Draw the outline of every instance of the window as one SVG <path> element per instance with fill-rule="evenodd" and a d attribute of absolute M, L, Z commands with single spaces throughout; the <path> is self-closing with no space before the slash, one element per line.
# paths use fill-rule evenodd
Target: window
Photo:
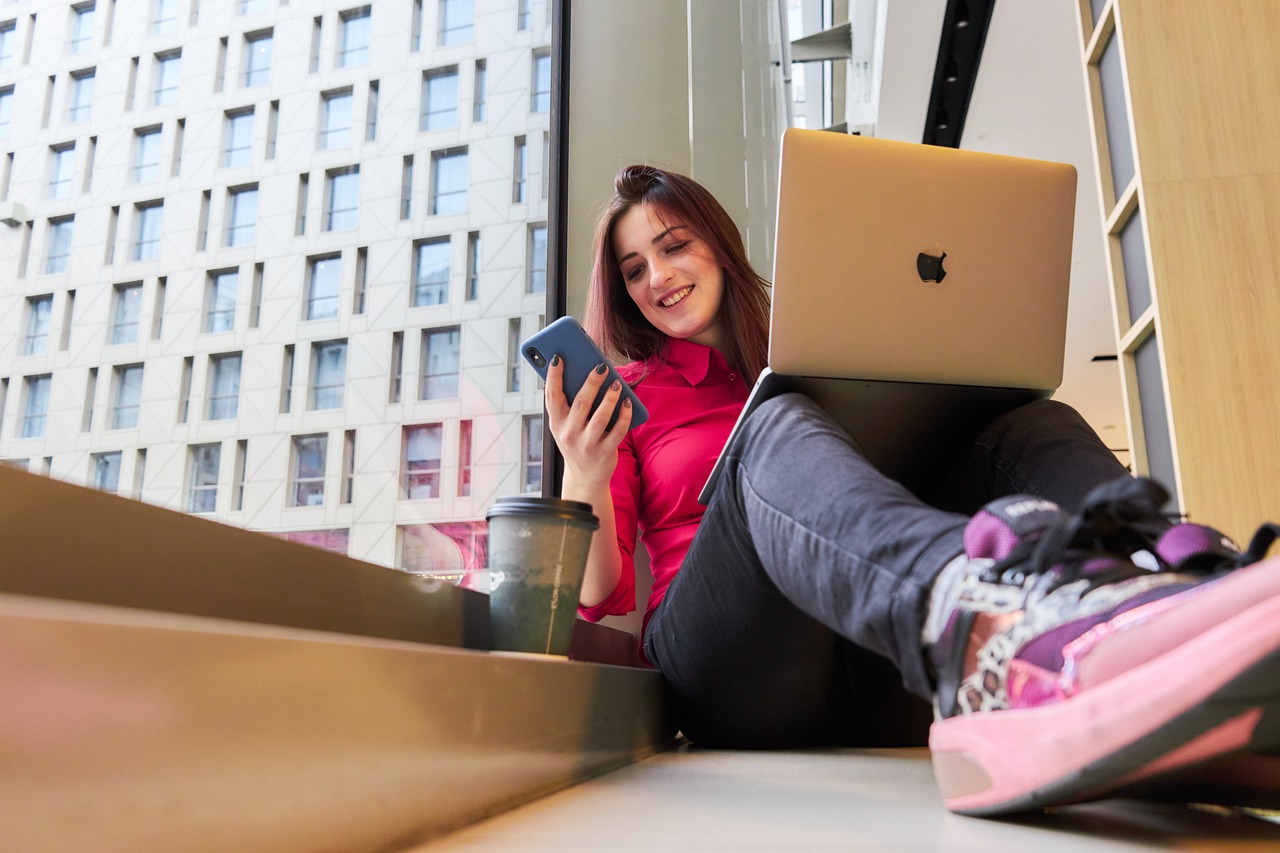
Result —
<path fill-rule="evenodd" d="M 344 437 L 342 467 L 342 478 L 339 501 L 340 504 L 352 504 L 354 486 L 355 468 L 356 436 L 356 430 L 345 430 Z"/>
<path fill-rule="evenodd" d="M 347 344 L 345 340 L 314 343 L 312 350 L 312 370 L 309 409 L 314 410 L 341 408 L 344 403 L 344 394 L 346 374 L 346 358 Z"/>
<path fill-rule="evenodd" d="M 81 432 L 88 433 L 92 428 L 99 370 L 96 366 L 88 370 L 87 375 L 84 402 L 82 412 Z"/>
<path fill-rule="evenodd" d="M 139 448 L 136 452 L 133 482 L 133 497 L 141 500 L 143 491 L 143 485 L 145 480 L 145 476 L 147 452 L 146 448 Z"/>
<path fill-rule="evenodd" d="M 537 113 L 550 111 L 551 65 L 551 55 L 545 48 L 534 51 L 533 58 L 531 96 L 531 111 Z"/>
<path fill-rule="evenodd" d="M 253 279 L 251 286 L 249 313 L 249 328 L 260 328 L 263 285 L 264 280 L 265 266 L 263 262 L 255 263 Z"/>
<path fill-rule="evenodd" d="M 527 415 L 523 417 L 521 480 L 523 493 L 541 492 L 542 482 L 543 436 L 543 415 Z"/>
<path fill-rule="evenodd" d="M 487 95 L 487 64 L 485 59 L 477 59 L 475 63 L 473 81 L 473 110 L 472 121 L 478 123 L 485 121 L 485 111 Z"/>
<path fill-rule="evenodd" d="M 233 188 L 228 191 L 228 201 L 229 213 L 224 244 L 229 247 L 249 245 L 254 243 L 258 201 L 258 187 L 254 185 L 249 187 Z"/>
<path fill-rule="evenodd" d="M 359 9 L 343 12 L 341 16 L 341 29 L 337 61 L 338 67 L 346 67 L 368 63 L 371 32 L 371 7 L 366 6 Z"/>
<path fill-rule="evenodd" d="M 410 52 L 418 52 L 421 48 L 421 44 L 423 21 L 423 0 L 413 0 L 410 27 Z"/>
<path fill-rule="evenodd" d="M 181 57 L 181 52 L 170 52 L 163 54 L 157 54 L 154 76 L 153 103 L 157 106 L 174 104 L 177 100 Z"/>
<path fill-rule="evenodd" d="M 234 327 L 238 285 L 238 270 L 228 270 L 209 274 L 206 298 L 204 332 L 211 333 L 231 331 Z"/>
<path fill-rule="evenodd" d="M 237 15 L 247 15 L 260 13 L 266 10 L 267 5 L 266 0 L 239 0 L 237 11 Z"/>
<path fill-rule="evenodd" d="M 132 174 L 132 182 L 141 183 L 155 181 L 158 177 L 160 152 L 162 137 L 161 128 L 157 127 L 140 129 L 135 132 L 134 149 L 134 160 Z"/>
<path fill-rule="evenodd" d="M 183 359 L 182 369 L 180 379 L 178 418 L 178 423 L 187 423 L 190 415 L 190 404 L 192 381 L 194 370 L 194 356 L 188 356 Z"/>
<path fill-rule="evenodd" d="M 237 442 L 234 464 L 232 487 L 232 511 L 238 512 L 244 509 L 244 493 L 247 468 L 247 439 L 242 439 Z"/>
<path fill-rule="evenodd" d="M 520 392 L 521 357 L 520 353 L 521 335 L 521 318 L 513 317 L 508 320 L 507 361 L 507 393 Z"/>
<path fill-rule="evenodd" d="M 12 67 L 16 42 L 16 20 L 0 23 L 0 70 L 6 70 Z"/>
<path fill-rule="evenodd" d="M 90 117 L 92 105 L 95 75 L 93 70 L 73 72 L 71 79 L 71 93 L 68 108 L 68 121 L 72 123 L 87 122 Z"/>
<path fill-rule="evenodd" d="M 69 347 L 72 327 L 75 314 L 75 305 L 76 291 L 72 289 L 67 291 L 64 303 L 64 308 L 59 345 L 59 351 L 67 351 Z"/>
<path fill-rule="evenodd" d="M 91 454 L 91 484 L 93 488 L 112 494 L 118 493 L 122 451 L 98 453 Z"/>
<path fill-rule="evenodd" d="M 353 229 L 357 226 L 359 198 L 359 166 L 327 172 L 326 179 L 328 186 L 326 196 L 325 231 L 332 231 Z"/>
<path fill-rule="evenodd" d="M 152 23 L 152 34 L 161 34 L 175 31 L 177 23 L 177 0 L 154 0 Z"/>
<path fill-rule="evenodd" d="M 28 304 L 27 329 L 23 349 L 23 356 L 45 355 L 47 351 L 51 322 L 51 316 L 53 297 L 51 294 L 42 296 L 31 297 L 27 300 Z"/>
<path fill-rule="evenodd" d="M 196 241 L 196 251 L 203 251 L 207 248 L 208 238 L 208 228 L 212 195 L 212 190 L 202 191 L 197 222 Z"/>
<path fill-rule="evenodd" d="M 40 376 L 30 376 L 25 379 L 26 400 L 21 429 L 21 438 L 43 437 L 45 430 L 51 383 L 51 375 L 47 374 Z"/>
<path fill-rule="evenodd" d="M 518 0 L 517 17 L 517 29 L 521 31 L 526 31 L 530 29 L 531 21 L 531 6 L 532 0 Z"/>
<path fill-rule="evenodd" d="M 468 234 L 466 258 L 466 300 L 471 301 L 478 299 L 478 281 L 480 269 L 480 232 L 474 231 Z"/>
<path fill-rule="evenodd" d="M 49 225 L 47 254 L 45 268 L 45 272 L 50 274 L 67 272 L 69 266 L 74 218 L 70 217 L 50 220 Z"/>
<path fill-rule="evenodd" d="M 227 112 L 225 118 L 225 131 L 222 162 L 223 167 L 234 167 L 248 165 L 252 159 L 253 127 L 253 109 L 243 111 Z"/>
<path fill-rule="evenodd" d="M 89 193 L 92 188 L 92 182 L 94 174 L 97 149 L 97 136 L 92 136 L 87 140 L 84 176 L 82 187 L 82 192 Z"/>
<path fill-rule="evenodd" d="M 71 7 L 71 26 L 68 47 L 70 53 L 80 53 L 88 51 L 91 47 L 94 25 L 95 7 L 93 3 L 87 3 Z"/>
<path fill-rule="evenodd" d="M 151 340 L 160 340 L 162 336 L 167 286 L 167 277 L 160 277 L 155 288 L 151 330 Z"/>
<path fill-rule="evenodd" d="M 309 320 L 328 319 L 338 317 L 341 274 L 341 259 L 338 255 L 310 258 L 305 318 Z"/>
<path fill-rule="evenodd" d="M 187 511 L 193 513 L 211 513 L 216 511 L 217 489 L 220 465 L 221 444 L 207 444 L 190 447 L 189 468 L 189 482 Z"/>
<path fill-rule="evenodd" d="M 318 147 L 323 150 L 329 150 L 346 147 L 351 144 L 351 136 L 353 116 L 353 97 L 350 89 L 322 93 L 321 100 L 321 122 Z"/>
<path fill-rule="evenodd" d="M 48 168 L 48 177 L 46 189 L 46 199 L 61 199 L 69 197 L 74 165 L 74 143 L 67 145 L 54 146 L 50 150 Z"/>
<path fill-rule="evenodd" d="M 369 81 L 366 111 L 365 141 L 372 141 L 376 139 L 377 134 L 379 103 L 379 84 L 377 80 Z"/>
<path fill-rule="evenodd" d="M 211 380 L 209 394 L 208 418 L 212 420 L 229 419 L 237 417 L 242 358 L 240 352 L 211 356 L 210 361 Z"/>
<path fill-rule="evenodd" d="M 411 500 L 440 498 L 441 456 L 442 436 L 443 428 L 440 423 L 405 427 L 403 433 L 403 473 L 402 486 L 405 496 Z"/>
<path fill-rule="evenodd" d="M 433 152 L 432 157 L 432 185 L 430 213 L 436 215 L 465 212 L 467 208 L 468 175 L 466 147 Z"/>
<path fill-rule="evenodd" d="M 268 120 L 267 133 L 267 137 L 265 149 L 265 159 L 270 160 L 274 159 L 276 151 L 278 133 L 279 117 L 279 100 L 270 101 Z"/>
<path fill-rule="evenodd" d="M 185 119 L 178 119 L 176 125 L 176 131 L 174 135 L 174 140 L 172 157 L 171 176 L 178 176 L 180 173 L 182 161 L 185 133 Z"/>
<path fill-rule="evenodd" d="M 457 126 L 458 98 L 458 79 L 457 66 L 450 67 L 429 71 L 424 74 L 422 97 L 422 112 L 420 129 L 428 131 L 452 128 Z"/>
<path fill-rule="evenodd" d="M 460 327 L 454 326 L 423 330 L 421 383 L 419 399 L 426 400 L 458 397 L 460 360 Z"/>
<path fill-rule="evenodd" d="M 405 220 L 411 218 L 412 208 L 414 160 L 413 155 L 405 155 L 403 159 L 400 206 L 400 219 Z"/>
<path fill-rule="evenodd" d="M 0 139 L 8 138 L 10 133 L 14 94 L 14 90 L 13 86 L 0 88 Z"/>
<path fill-rule="evenodd" d="M 112 412 L 111 429 L 125 429 L 136 428 L 138 424 L 140 407 L 143 371 L 143 365 L 129 365 L 115 367 L 115 394 Z"/>
<path fill-rule="evenodd" d="M 547 239 L 547 227 L 545 223 L 538 223 L 529 227 L 529 247 L 527 293 L 541 293 L 546 291 Z"/>
<path fill-rule="evenodd" d="M 294 355 L 295 351 L 293 343 L 284 346 L 281 373 L 281 387 L 279 413 L 286 414 L 291 411 L 293 376 L 294 372 Z"/>
<path fill-rule="evenodd" d="M 392 339 L 390 373 L 390 380 L 388 402 L 392 404 L 400 403 L 401 399 L 403 376 L 403 348 L 404 332 L 398 331 L 392 333 Z"/>
<path fill-rule="evenodd" d="M 324 504 L 324 485 L 327 449 L 327 434 L 297 436 L 293 438 L 289 505 L 297 507 L 320 506 Z"/>
<path fill-rule="evenodd" d="M 138 261 L 156 259 L 159 254 L 163 209 L 160 201 L 135 206 L 135 226 L 132 259 Z"/>
<path fill-rule="evenodd" d="M 472 493 L 472 449 L 473 421 L 468 419 L 459 422 L 458 478 L 457 497 L 470 497 Z"/>
<path fill-rule="evenodd" d="M 365 310 L 365 298 L 367 287 L 368 265 L 368 247 L 357 247 L 356 264 L 354 280 L 352 312 L 356 315 L 364 314 Z"/>
<path fill-rule="evenodd" d="M 142 297 L 142 283 L 116 285 L 114 295 L 115 303 L 111 336 L 111 345 L 137 343 L 139 336 L 140 312 Z"/>
<path fill-rule="evenodd" d="M 473 0 L 440 0 L 439 44 L 443 46 L 460 44 L 472 41 L 474 37 L 474 23 Z"/>
<path fill-rule="evenodd" d="M 528 178 L 528 148 L 525 136 L 516 136 L 514 143 L 513 169 L 512 202 L 518 204 L 524 203 L 526 199 L 526 193 Z"/>
<path fill-rule="evenodd" d="M 273 41 L 273 35 L 271 31 L 248 34 L 245 37 L 245 51 L 243 83 L 245 87 L 263 86 L 269 83 Z"/>
<path fill-rule="evenodd" d="M 310 73 L 315 73 L 319 70 L 320 49 L 322 34 L 322 17 L 318 16 L 313 19 L 310 47 L 308 68 Z"/>
<path fill-rule="evenodd" d="M 309 175 L 304 173 L 299 176 L 296 204 L 295 225 L 295 236 L 301 236 L 305 234 L 307 221 L 307 212 L 309 201 Z"/>
<path fill-rule="evenodd" d="M 451 246 L 448 236 L 419 242 L 415 247 L 416 260 L 414 271 L 414 286 L 411 303 L 413 307 L 442 304 L 447 301 L 450 272 Z"/>

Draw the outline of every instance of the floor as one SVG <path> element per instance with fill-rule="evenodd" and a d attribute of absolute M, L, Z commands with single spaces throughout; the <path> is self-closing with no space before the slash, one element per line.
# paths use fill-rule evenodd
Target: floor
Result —
<path fill-rule="evenodd" d="M 985 851 L 1126 851 L 1172 849 L 1191 851 L 1280 851 L 1280 826 L 1251 816 L 1119 800 L 1067 808 L 1015 822 L 967 818 L 945 812 L 935 791 L 926 750 L 760 753 L 686 750 L 664 753 L 418 847 L 409 853 L 563 851 L 697 851 L 701 853 L 769 851 Z"/>

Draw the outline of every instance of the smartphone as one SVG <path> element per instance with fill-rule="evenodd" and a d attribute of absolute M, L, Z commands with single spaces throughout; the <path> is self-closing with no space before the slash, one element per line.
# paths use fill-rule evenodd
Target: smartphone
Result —
<path fill-rule="evenodd" d="M 608 364 L 607 359 L 574 318 L 566 316 L 551 323 L 522 343 L 520 351 L 536 372 L 545 380 L 548 364 L 553 356 L 559 355 L 564 364 L 562 376 L 565 396 L 571 403 L 593 370 L 602 363 Z M 629 399 L 632 405 L 631 428 L 647 421 L 648 413 L 630 386 L 621 380 L 613 366 L 609 364 L 608 373 L 591 408 L 593 415 L 614 380 L 622 381 L 622 393 L 618 400 L 619 408 L 623 399 Z M 611 429 L 619 414 L 616 407 L 607 425 Z"/>

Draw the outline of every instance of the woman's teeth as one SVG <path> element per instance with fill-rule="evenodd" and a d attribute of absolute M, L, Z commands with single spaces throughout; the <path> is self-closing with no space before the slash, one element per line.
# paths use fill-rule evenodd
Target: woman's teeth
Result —
<path fill-rule="evenodd" d="M 687 286 L 659 303 L 664 307 L 672 307 L 684 299 L 692 290 L 692 286 Z"/>

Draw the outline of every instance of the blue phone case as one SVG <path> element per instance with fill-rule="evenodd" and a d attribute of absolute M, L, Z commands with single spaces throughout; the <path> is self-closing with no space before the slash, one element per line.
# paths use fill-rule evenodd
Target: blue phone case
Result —
<path fill-rule="evenodd" d="M 567 316 L 553 322 L 520 344 L 522 355 L 545 381 L 548 363 L 554 355 L 559 355 L 564 362 L 563 383 L 566 396 L 570 403 L 581 389 L 593 370 L 601 363 L 608 363 L 605 357 L 574 318 Z M 622 399 L 630 399 L 632 404 L 631 428 L 647 421 L 647 410 L 627 383 L 623 380 L 619 406 Z M 607 380 L 602 384 L 591 411 L 595 411 L 614 379 L 620 379 L 613 366 L 609 364 Z M 616 408 L 607 426 L 612 427 L 618 416 Z"/>

